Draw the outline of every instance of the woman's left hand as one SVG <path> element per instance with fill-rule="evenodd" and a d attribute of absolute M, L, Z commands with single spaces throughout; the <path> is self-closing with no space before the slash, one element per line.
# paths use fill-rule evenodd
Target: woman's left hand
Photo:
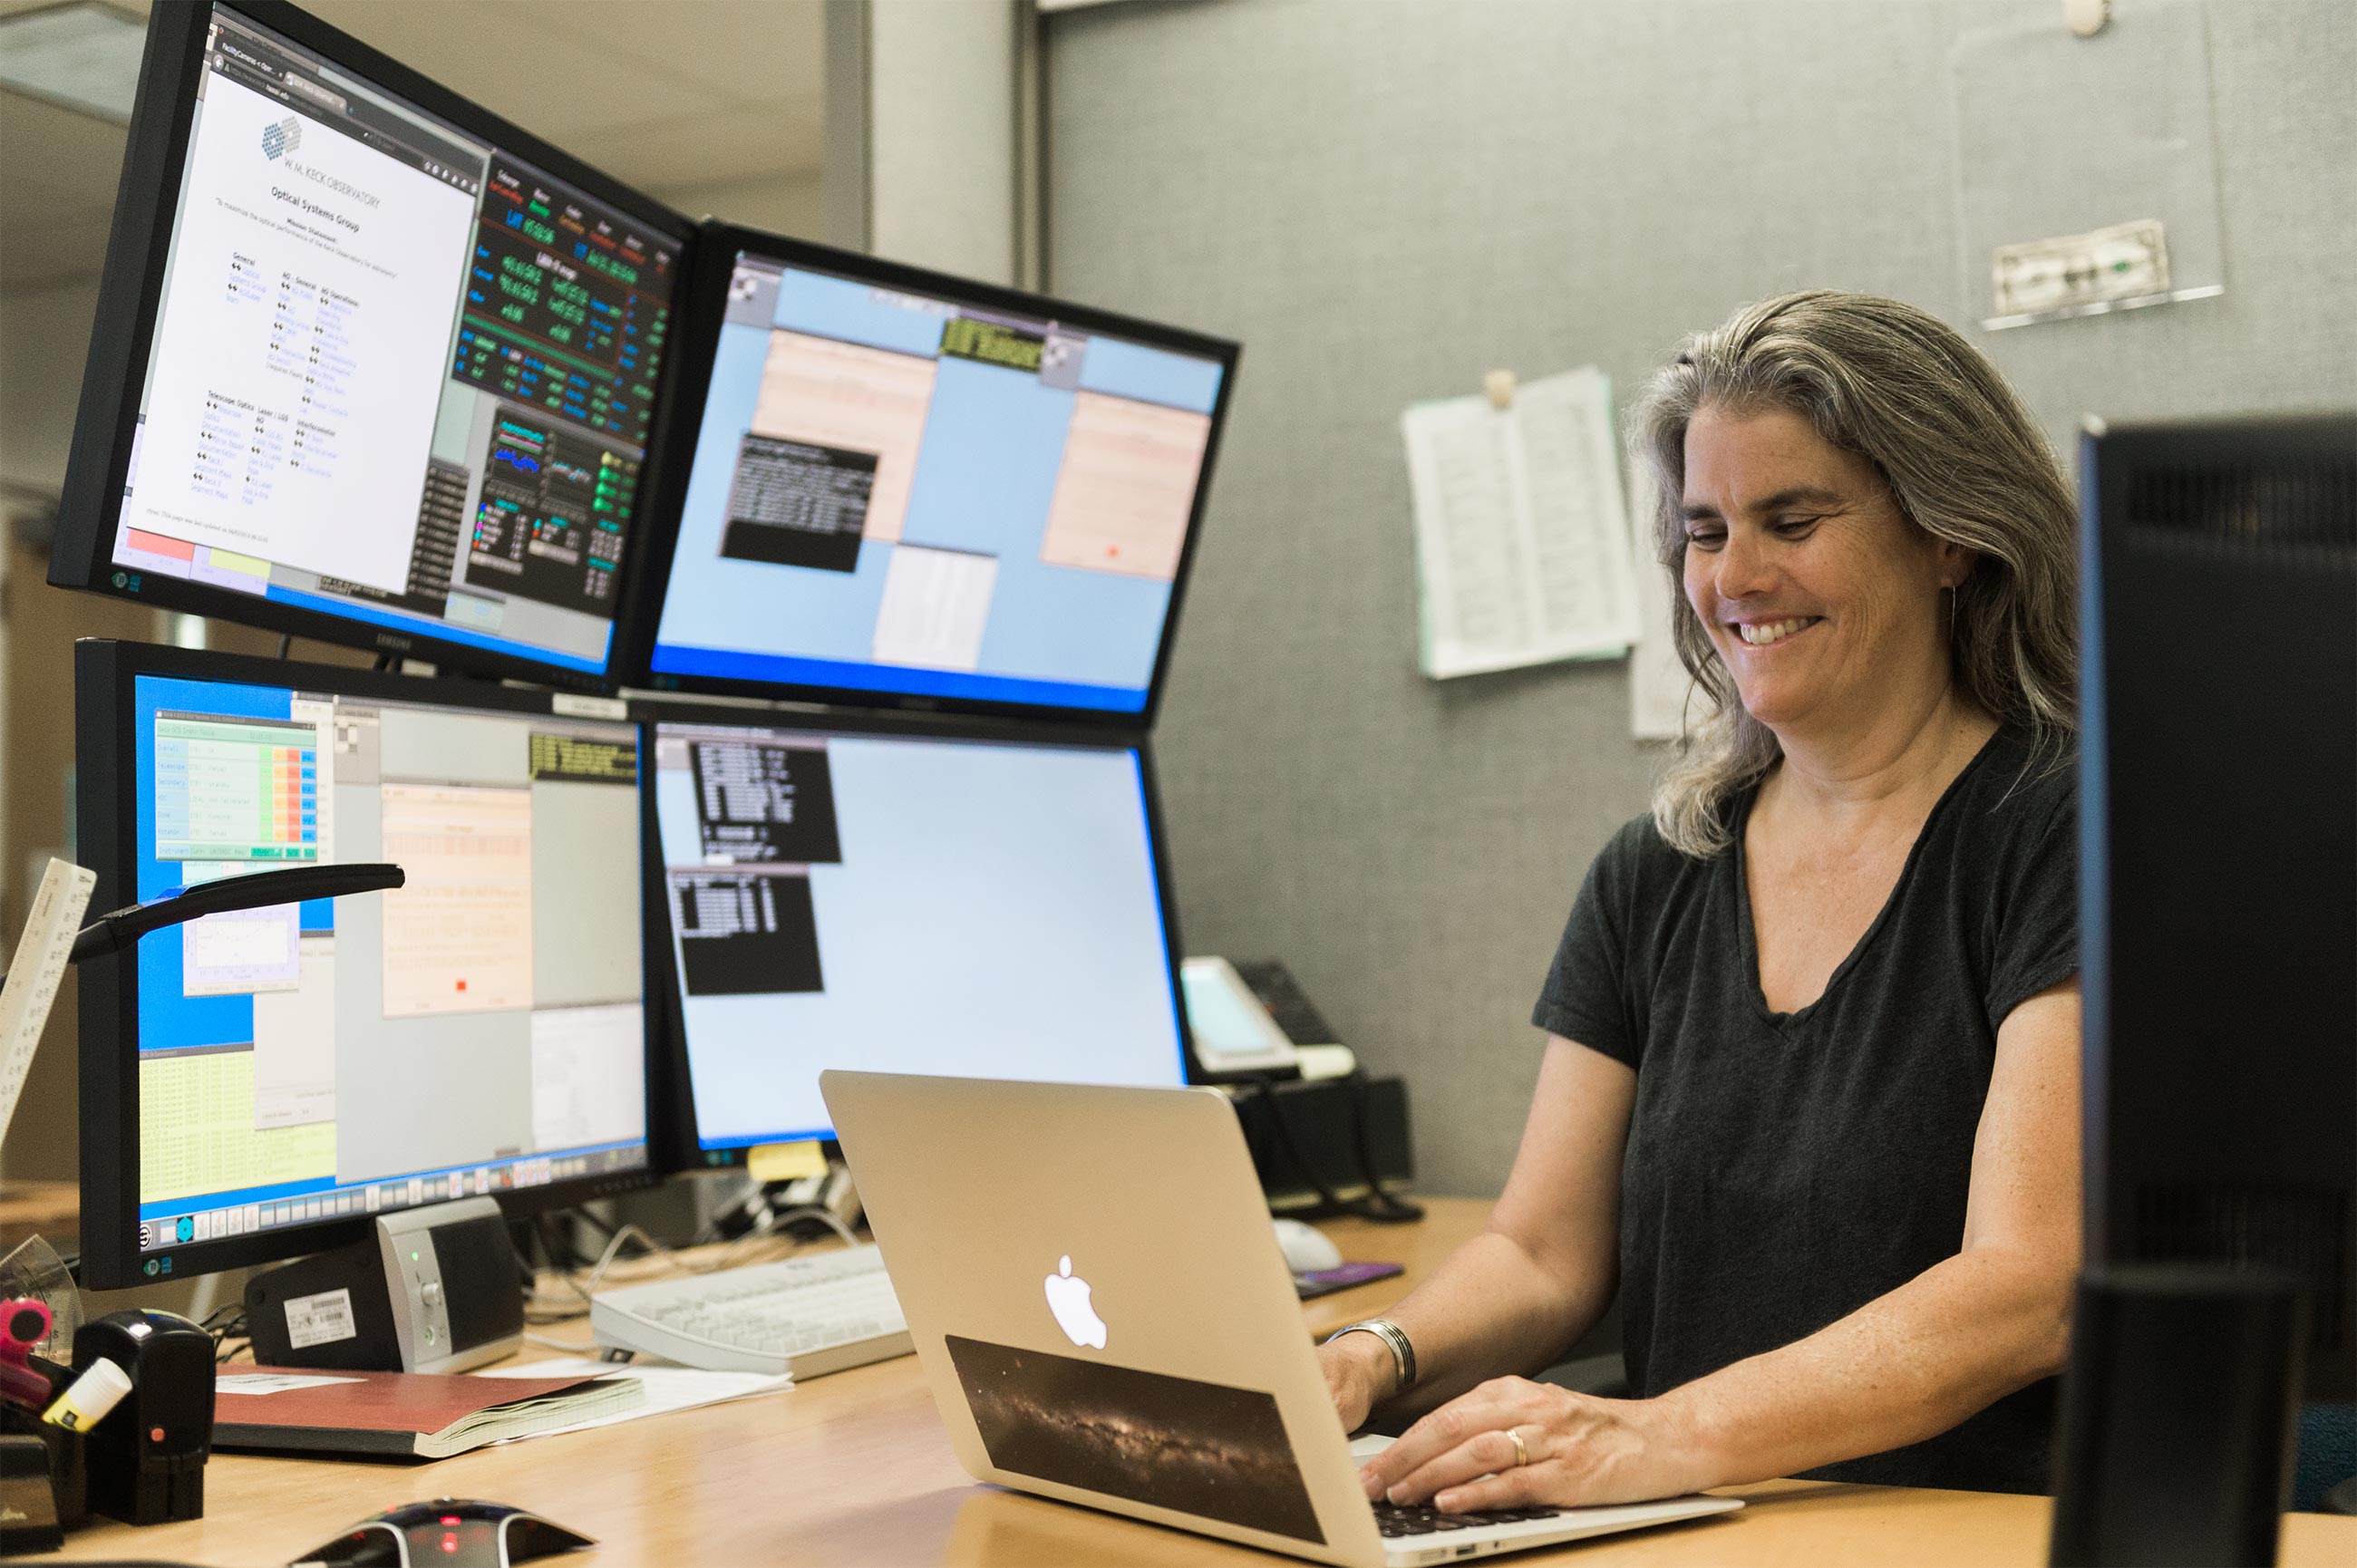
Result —
<path fill-rule="evenodd" d="M 1512 1376 L 1489 1381 L 1427 1414 L 1360 1471 L 1369 1498 L 1405 1504 L 1426 1503 L 1450 1513 L 1541 1505 L 1577 1506 L 1630 1502 L 1682 1495 L 1713 1484 L 1698 1440 L 1675 1408 L 1665 1402 L 1601 1399 Z"/>

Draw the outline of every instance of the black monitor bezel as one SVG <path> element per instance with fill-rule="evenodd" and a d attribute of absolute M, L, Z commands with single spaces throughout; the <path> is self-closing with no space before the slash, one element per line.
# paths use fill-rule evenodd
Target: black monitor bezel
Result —
<path fill-rule="evenodd" d="M 2347 1021 L 2357 996 L 2316 995 L 2324 975 L 2346 984 L 2352 967 L 2309 968 L 2280 938 L 2191 943 L 2156 942 L 2151 910 L 2191 886 L 2205 912 L 2222 898 L 2247 909 L 2249 887 L 2218 888 L 2219 868 L 2249 862 L 2281 872 L 2286 855 L 2322 868 L 2340 865 L 2309 818 L 2288 810 L 2278 775 L 2289 757 L 2348 758 L 2330 740 L 2352 722 L 2318 671 L 2345 671 L 2331 656 L 2357 634 L 2357 564 L 2344 542 L 2267 539 L 2256 507 L 2233 531 L 2179 530 L 2137 515 L 2136 480 L 2171 473 L 2244 479 L 2305 472 L 2348 474 L 2357 456 L 2357 408 L 2125 423 L 2087 420 L 2079 445 L 2078 929 L 2083 987 L 2082 1248 L 2091 1266 L 2184 1262 L 2304 1271 L 2339 1262 L 2343 1333 L 2330 1344 L 2313 1305 L 2304 1356 L 2306 1398 L 2347 1403 L 2357 1392 L 2357 1344 L 2345 1329 L 2357 1291 L 2357 1206 L 2340 1206 L 2338 1248 L 2280 1219 L 2297 1197 L 2357 1193 L 2341 1146 L 2294 1134 L 2287 1107 L 2346 1106 L 2352 1082 Z M 2167 1184 L 2259 1205 L 2234 1240 L 2193 1226 L 2179 1245 L 2156 1246 L 2140 1220 L 2139 1188 Z M 2223 657 L 2210 639 L 2171 670 L 2188 602 L 2227 634 Z M 2246 711 L 2287 744 L 2256 747 L 2221 717 Z M 2220 770 L 2250 781 L 2234 811 L 2217 804 Z M 2298 881 L 2266 880 L 2266 898 L 2290 909 L 2304 890 Z M 2154 1119 L 2162 1102 L 2201 1124 L 2199 1140 Z M 2298 921 L 2310 935 L 2333 929 L 2311 905 Z M 2240 1032 L 2222 1045 L 2213 1024 L 2231 1008 Z M 2157 809 L 2181 797 L 2205 800 L 2207 811 Z M 2317 1003 L 2306 1020 L 2287 1000 L 2306 991 Z M 2310 764 L 2304 783 L 2348 776 Z"/>
<path fill-rule="evenodd" d="M 658 725 L 665 723 L 928 739 L 1061 746 L 1101 751 L 1134 750 L 1137 756 L 1167 956 L 1169 995 L 1179 1036 L 1182 1079 L 1188 1085 L 1215 1081 L 1201 1068 L 1187 1015 L 1178 966 L 1185 956 L 1150 732 L 1135 727 L 1111 733 L 1102 727 L 1012 722 L 974 714 L 921 714 L 755 703 L 703 703 L 640 694 L 630 707 L 641 730 L 640 829 L 646 985 L 662 993 L 659 1008 L 651 1000 L 650 1104 L 662 1104 L 664 1169 L 674 1172 L 709 1171 L 746 1165 L 754 1144 L 705 1151 L 696 1130 L 693 1080 L 671 935 L 671 910 L 651 778 Z"/>
<path fill-rule="evenodd" d="M 567 710 L 561 693 L 473 681 L 442 679 L 87 638 L 75 643 L 78 856 L 97 877 L 91 908 L 115 908 L 136 901 L 136 738 L 134 733 L 133 681 L 142 675 L 299 687 L 356 697 L 614 723 L 635 723 L 625 714 Z M 112 1289 L 162 1283 L 144 1273 L 145 1262 L 167 1260 L 173 1280 L 233 1267 L 272 1262 L 360 1240 L 369 1235 L 372 1218 L 365 1215 L 258 1234 L 190 1242 L 165 1253 L 139 1253 L 135 1164 L 139 1144 L 135 947 L 79 964 L 81 1280 L 85 1288 Z M 495 1193 L 505 1214 L 522 1216 L 654 1185 L 663 1178 L 658 1104 L 650 1084 L 642 1167 Z M 641 928 L 641 986 L 649 985 L 647 932 Z"/>
<path fill-rule="evenodd" d="M 603 671 L 592 674 L 520 654 L 505 653 L 185 580 L 118 569 L 113 552 L 190 138 L 194 93 L 203 69 L 205 38 L 215 5 L 245 16 L 639 220 L 679 245 L 668 354 L 673 355 L 694 261 L 694 221 L 283 0 L 174 0 L 151 11 L 136 98 L 105 257 L 48 579 L 52 585 L 115 596 L 152 606 L 490 676 L 514 676 L 575 691 L 614 691 L 634 639 L 625 618 L 638 561 L 665 532 L 656 526 L 670 370 L 659 367 L 633 540 L 618 568 L 615 618 Z"/>
<path fill-rule="evenodd" d="M 662 528 L 627 588 L 624 620 L 636 635 L 626 653 L 630 684 L 667 693 L 705 693 L 813 703 L 872 711 L 966 714 L 1081 725 L 1105 731 L 1151 728 L 1158 714 L 1187 588 L 1200 543 L 1243 348 L 1234 341 L 1022 290 L 983 283 L 708 218 L 694 241 L 698 266 L 687 282 L 673 344 L 674 372 L 658 435 L 673 459 L 666 464 L 655 506 Z M 1132 712 L 656 672 L 651 668 L 673 566 L 683 501 L 709 390 L 712 362 L 739 252 L 749 252 L 770 260 L 986 309 L 1058 320 L 1085 330 L 1216 360 L 1223 370 L 1204 456 L 1144 705 Z"/>

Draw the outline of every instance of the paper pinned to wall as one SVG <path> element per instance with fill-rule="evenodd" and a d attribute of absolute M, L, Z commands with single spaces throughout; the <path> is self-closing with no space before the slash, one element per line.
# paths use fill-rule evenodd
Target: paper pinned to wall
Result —
<path fill-rule="evenodd" d="M 1607 377 L 1591 366 L 1521 384 L 1504 410 L 1481 394 L 1415 404 L 1403 417 L 1412 487 L 1420 598 L 1420 664 L 1425 675 L 1443 679 L 1570 659 L 1615 656 L 1628 650 L 1639 635 L 1637 596 Z"/>
<path fill-rule="evenodd" d="M 1672 635 L 1673 586 L 1653 562 L 1655 551 L 1652 537 L 1654 510 L 1654 486 L 1641 467 L 1631 475 L 1630 508 L 1632 560 L 1637 561 L 1640 637 L 1629 660 L 1632 736 L 1640 740 L 1675 739 L 1683 736 L 1687 721 L 1700 718 L 1708 706 L 1678 655 Z"/>
<path fill-rule="evenodd" d="M 2075 38 L 2048 15 L 2000 13 L 1992 26 L 1962 33 L 1950 53 L 1961 256 L 1968 313 L 1989 331 L 2215 295 L 2224 293 L 2224 247 L 2207 12 L 2202 0 L 2138 0 L 2133 14 L 2093 38 Z"/>

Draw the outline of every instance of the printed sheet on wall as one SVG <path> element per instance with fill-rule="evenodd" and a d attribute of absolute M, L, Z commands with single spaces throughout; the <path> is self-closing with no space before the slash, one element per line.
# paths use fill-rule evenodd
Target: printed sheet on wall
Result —
<path fill-rule="evenodd" d="M 1502 409 L 1480 394 L 1415 404 L 1402 418 L 1411 478 L 1419 587 L 1420 664 L 1426 676 L 1445 679 L 1566 660 L 1618 656 L 1639 638 L 1637 593 L 1607 377 L 1591 366 L 1521 384 Z"/>

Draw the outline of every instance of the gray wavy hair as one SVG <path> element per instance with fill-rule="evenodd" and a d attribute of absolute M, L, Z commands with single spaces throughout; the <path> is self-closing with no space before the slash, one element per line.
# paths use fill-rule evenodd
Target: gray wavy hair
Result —
<path fill-rule="evenodd" d="M 1728 845 L 1730 800 L 1770 770 L 1781 755 L 1774 734 L 1743 709 L 1731 678 L 1683 591 L 1684 438 L 1691 420 L 1705 406 L 1746 413 L 1781 408 L 1806 417 L 1824 441 L 1872 462 L 1909 522 L 1974 553 L 1974 566 L 1955 595 L 1952 653 L 1956 679 L 1968 695 L 2002 722 L 2028 730 L 2042 767 L 2061 766 L 2077 729 L 2075 507 L 2068 482 L 2030 414 L 1990 362 L 1952 328 L 1920 309 L 1885 297 L 1810 290 L 1745 306 L 1719 328 L 1694 335 L 1652 381 L 1630 420 L 1631 459 L 1652 478 L 1654 542 L 1673 595 L 1672 624 L 1678 656 L 1713 706 L 1687 733 L 1654 789 L 1652 814 L 1663 838 L 1684 854 L 1707 859 Z"/>

